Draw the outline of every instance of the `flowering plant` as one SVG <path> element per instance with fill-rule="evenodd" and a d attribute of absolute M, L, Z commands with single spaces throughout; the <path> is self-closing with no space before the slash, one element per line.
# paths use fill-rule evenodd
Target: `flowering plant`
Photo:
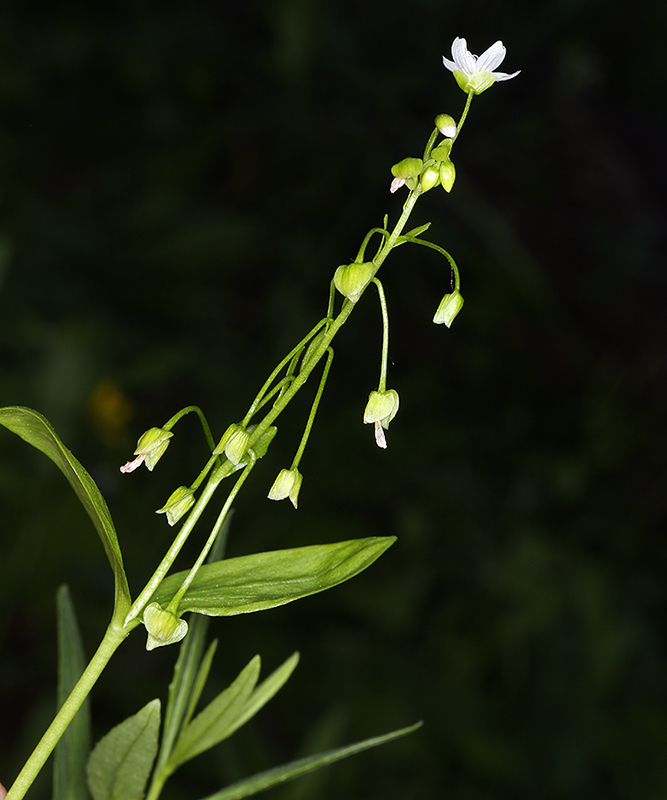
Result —
<path fill-rule="evenodd" d="M 119 469 L 129 474 L 144 464 L 151 472 L 165 455 L 178 422 L 191 412 L 198 417 L 207 447 L 206 462 L 192 481 L 175 489 L 157 513 L 164 514 L 169 525 L 181 524 L 166 552 L 140 592 L 131 593 L 119 541 L 109 509 L 95 482 L 39 412 L 18 405 L 0 409 L 0 423 L 49 457 L 65 475 L 97 530 L 115 579 L 112 619 L 92 660 L 86 665 L 74 610 L 65 586 L 57 597 L 60 650 L 59 711 L 11 787 L 8 800 L 21 800 L 55 747 L 55 797 L 137 800 L 156 800 L 169 776 L 184 763 L 226 739 L 260 710 L 285 683 L 299 662 L 296 652 L 259 684 L 260 656 L 254 657 L 228 687 L 195 715 L 216 651 L 216 642 L 204 647 L 209 618 L 267 610 L 336 586 L 362 572 L 395 542 L 395 537 L 371 537 L 223 559 L 234 499 L 277 434 L 276 420 L 316 372 L 318 380 L 304 430 L 289 468 L 282 468 L 268 493 L 269 500 L 289 499 L 296 509 L 303 479 L 299 465 L 311 431 L 333 360 L 332 342 L 371 284 L 377 290 L 382 316 L 382 344 L 379 381 L 370 392 L 362 422 L 373 425 L 378 447 L 387 448 L 386 432 L 399 411 L 399 392 L 387 388 L 389 317 L 384 288 L 376 275 L 394 248 L 406 243 L 425 246 L 445 257 L 453 283 L 436 310 L 434 322 L 450 326 L 463 305 L 458 267 L 448 251 L 422 237 L 430 223 L 404 231 L 420 196 L 439 186 L 450 193 L 457 175 L 450 156 L 475 95 L 517 74 L 494 72 L 506 54 L 500 41 L 478 58 L 468 52 L 465 39 L 456 38 L 452 48 L 453 61 L 442 59 L 468 97 L 458 124 L 450 114 L 439 114 L 421 157 L 407 157 L 392 167 L 391 192 L 408 189 L 398 220 L 390 230 L 387 219 L 367 233 L 353 262 L 339 266 L 330 277 L 326 313 L 278 363 L 239 420 L 229 424 L 222 436 L 214 437 L 203 411 L 189 405 L 160 426 L 150 428 L 139 438 L 133 459 Z M 88 695 L 114 653 L 132 631 L 144 625 L 147 651 L 181 642 L 163 716 L 159 699 L 150 700 L 140 711 L 114 728 L 91 751 Z M 206 800 L 240 798 L 413 731 L 421 722 L 400 730 L 283 765 L 220 790 Z M 174 562 L 223 483 L 229 479 L 230 488 L 191 568 L 172 574 Z M 366 252 L 373 236 L 380 239 L 371 257 Z"/>

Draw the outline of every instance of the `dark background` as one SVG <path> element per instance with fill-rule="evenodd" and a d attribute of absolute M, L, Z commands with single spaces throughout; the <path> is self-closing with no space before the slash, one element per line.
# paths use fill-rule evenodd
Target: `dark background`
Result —
<path fill-rule="evenodd" d="M 200 798 L 258 769 L 423 720 L 419 733 L 273 791 L 274 798 L 456 798 L 656 798 L 667 797 L 665 462 L 666 432 L 664 56 L 667 7 L 656 0 L 628 7 L 598 0 L 456 4 L 432 0 L 405 2 L 296 1 L 133 3 L 4 3 L 0 13 L 0 405 L 25 404 L 43 412 L 98 482 L 111 507 L 135 593 L 168 546 L 170 530 L 154 513 L 176 485 L 191 481 L 206 459 L 204 439 L 188 417 L 155 473 L 119 474 L 140 433 L 191 402 L 203 406 L 217 435 L 240 417 L 273 365 L 323 314 L 333 269 L 353 258 L 367 228 L 397 219 L 404 194 L 389 195 L 390 166 L 407 155 L 420 155 L 437 113 L 460 114 L 465 98 L 440 61 L 460 34 L 476 54 L 501 38 L 509 50 L 501 69 L 522 75 L 477 97 L 453 156 L 459 174 L 451 196 L 435 190 L 420 200 L 411 224 L 433 221 L 429 237 L 452 252 L 460 266 L 465 308 L 449 331 L 430 322 L 449 281 L 444 259 L 425 248 L 399 248 L 382 270 L 392 322 L 389 384 L 402 398 L 384 453 L 360 418 L 378 374 L 381 335 L 378 305 L 369 292 L 337 339 L 333 370 L 305 458 L 299 511 L 264 499 L 278 469 L 290 464 L 309 404 L 302 397 L 284 415 L 277 438 L 236 505 L 229 554 L 388 533 L 399 540 L 367 573 L 332 591 L 267 613 L 211 622 L 220 642 L 210 691 L 221 690 L 257 651 L 267 673 L 298 648 L 302 663 L 281 694 L 229 742 L 190 764 L 169 783 L 164 798 Z M 69 582 L 90 656 L 110 616 L 111 580 L 99 540 L 62 477 L 51 463 L 6 431 L 0 434 L 0 781 L 10 784 L 53 713 L 55 685 L 54 595 L 59 583 Z M 177 650 L 171 647 L 148 654 L 138 633 L 118 652 L 92 697 L 96 738 L 166 689 Z M 48 797 L 48 772 L 30 796 Z"/>

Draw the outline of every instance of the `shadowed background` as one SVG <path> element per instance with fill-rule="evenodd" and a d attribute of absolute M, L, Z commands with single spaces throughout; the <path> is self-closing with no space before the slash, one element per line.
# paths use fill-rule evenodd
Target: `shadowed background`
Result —
<path fill-rule="evenodd" d="M 246 728 L 175 775 L 163 796 L 198 799 L 258 769 L 423 720 L 426 726 L 409 737 L 273 791 L 280 800 L 351 798 L 663 798 L 667 795 L 665 460 L 664 82 L 661 77 L 667 10 L 655 0 L 628 12 L 597 0 L 468 4 L 269 0 L 259 3 L 4 4 L 0 12 L 0 405 L 26 404 L 44 413 L 99 484 L 111 507 L 135 593 L 168 546 L 170 530 L 155 513 L 175 486 L 192 481 L 207 456 L 194 419 L 183 422 L 155 473 L 119 474 L 140 433 L 193 402 L 203 406 L 217 435 L 242 415 L 272 366 L 323 314 L 334 268 L 353 259 L 367 229 L 398 217 L 404 195 L 389 195 L 391 164 L 422 152 L 436 113 L 459 115 L 466 99 L 440 61 L 460 35 L 476 54 L 501 38 L 509 50 L 501 69 L 522 74 L 476 98 L 454 155 L 458 177 L 451 196 L 436 189 L 420 200 L 410 224 L 433 221 L 428 237 L 453 253 L 460 267 L 465 308 L 449 331 L 430 322 L 450 279 L 445 260 L 425 248 L 400 247 L 381 270 L 391 316 L 389 385 L 400 392 L 401 407 L 381 452 L 361 419 L 368 393 L 378 382 L 381 333 L 378 303 L 369 291 L 336 341 L 336 358 L 305 458 L 299 510 L 264 499 L 278 469 L 290 464 L 309 404 L 300 397 L 279 422 L 279 434 L 236 505 L 229 555 L 387 533 L 399 540 L 367 573 L 325 594 L 265 613 L 212 622 L 210 634 L 220 638 L 211 691 L 220 691 L 258 651 L 266 674 L 298 648 L 302 661 L 288 685 Z M 61 475 L 46 459 L 6 431 L 0 433 L 0 779 L 8 786 L 53 713 L 55 690 L 55 590 L 69 582 L 90 656 L 108 621 L 113 586 L 99 540 Z M 166 689 L 177 652 L 173 647 L 146 654 L 136 633 L 115 657 L 92 697 L 96 738 Z M 30 796 L 49 796 L 48 773 Z"/>

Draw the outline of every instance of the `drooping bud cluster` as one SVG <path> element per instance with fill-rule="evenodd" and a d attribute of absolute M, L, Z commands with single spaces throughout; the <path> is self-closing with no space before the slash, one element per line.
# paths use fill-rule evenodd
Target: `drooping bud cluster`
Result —
<path fill-rule="evenodd" d="M 393 166 L 391 171 L 394 177 L 390 189 L 392 193 L 405 185 L 412 191 L 420 184 L 422 193 L 440 185 L 449 193 L 453 186 L 455 178 L 455 168 L 450 156 L 453 140 L 457 132 L 457 124 L 449 114 L 439 114 L 435 120 L 436 129 L 446 138 L 432 150 L 426 162 L 416 158 L 407 158 Z"/>

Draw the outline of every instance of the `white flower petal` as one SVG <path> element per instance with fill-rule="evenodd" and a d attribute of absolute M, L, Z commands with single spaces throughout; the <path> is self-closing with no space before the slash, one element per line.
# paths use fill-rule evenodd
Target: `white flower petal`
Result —
<path fill-rule="evenodd" d="M 458 69 L 460 69 L 455 62 L 452 61 L 443 56 L 442 58 L 444 66 L 449 70 L 453 72 Z"/>
<path fill-rule="evenodd" d="M 497 81 L 503 81 L 508 80 L 517 76 L 521 71 L 519 70 L 514 73 L 510 74 L 500 72 L 496 72 L 492 73 Z"/>
<path fill-rule="evenodd" d="M 476 69 L 475 58 L 467 48 L 467 44 L 466 39 L 457 37 L 452 46 L 452 55 L 457 67 L 468 74 L 472 74 Z"/>
<path fill-rule="evenodd" d="M 477 70 L 492 71 L 504 60 L 506 53 L 506 49 L 501 41 L 497 41 L 482 54 L 477 60 Z"/>

